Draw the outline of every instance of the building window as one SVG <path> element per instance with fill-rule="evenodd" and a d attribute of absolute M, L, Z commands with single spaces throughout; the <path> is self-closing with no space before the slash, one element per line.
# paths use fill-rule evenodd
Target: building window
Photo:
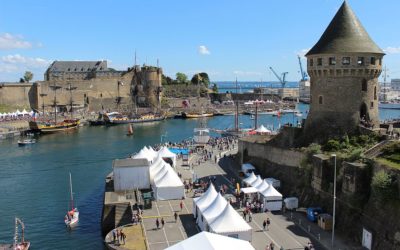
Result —
<path fill-rule="evenodd" d="M 370 63 L 371 65 L 375 65 L 376 61 L 376 58 L 375 57 L 371 57 L 370 59 Z"/>
<path fill-rule="evenodd" d="M 322 58 L 318 58 L 317 60 L 317 64 L 318 66 L 322 66 Z"/>
<path fill-rule="evenodd" d="M 342 60 L 342 64 L 345 65 L 350 65 L 350 57 L 343 57 Z"/>
<path fill-rule="evenodd" d="M 319 96 L 319 104 L 323 104 L 323 96 Z"/>
<path fill-rule="evenodd" d="M 373 108 L 374 106 L 374 102 L 372 102 L 371 101 L 370 108 Z"/>
<path fill-rule="evenodd" d="M 313 66 L 313 59 L 310 59 L 310 66 Z"/>
<path fill-rule="evenodd" d="M 381 67 L 382 63 L 382 58 L 379 58 L 379 64 Z"/>
<path fill-rule="evenodd" d="M 358 57 L 357 63 L 359 66 L 364 65 L 364 57 Z"/>
<path fill-rule="evenodd" d="M 375 85 L 374 90 L 374 100 L 377 100 L 377 88 Z"/>
<path fill-rule="evenodd" d="M 330 57 L 329 60 L 329 65 L 336 65 L 336 61 L 335 57 Z"/>
<path fill-rule="evenodd" d="M 366 79 L 363 79 L 362 82 L 362 91 L 367 91 L 367 83 Z"/>

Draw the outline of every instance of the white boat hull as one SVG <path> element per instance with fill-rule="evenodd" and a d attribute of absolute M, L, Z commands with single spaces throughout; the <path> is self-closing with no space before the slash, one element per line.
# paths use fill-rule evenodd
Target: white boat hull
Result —
<path fill-rule="evenodd" d="M 79 212 L 76 211 L 71 219 L 65 219 L 65 221 L 64 221 L 67 227 L 72 227 L 76 225 L 78 223 L 79 219 Z"/>

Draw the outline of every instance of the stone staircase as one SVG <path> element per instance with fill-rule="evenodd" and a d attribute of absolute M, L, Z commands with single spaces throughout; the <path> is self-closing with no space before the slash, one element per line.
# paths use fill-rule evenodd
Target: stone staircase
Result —
<path fill-rule="evenodd" d="M 122 204 L 117 204 L 115 207 L 115 227 L 117 227 L 125 225 L 131 223 L 132 217 L 132 211 L 130 203 L 120 203 Z"/>
<path fill-rule="evenodd" d="M 375 145 L 371 148 L 367 150 L 364 152 L 364 156 L 369 159 L 371 159 L 376 157 L 381 154 L 382 149 L 388 144 L 392 141 L 390 140 L 385 140 Z"/>

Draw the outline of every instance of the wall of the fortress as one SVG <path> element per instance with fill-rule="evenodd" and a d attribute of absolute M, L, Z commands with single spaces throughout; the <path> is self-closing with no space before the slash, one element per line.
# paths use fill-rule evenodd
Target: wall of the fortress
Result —
<path fill-rule="evenodd" d="M 34 107 L 37 101 L 36 96 L 36 88 L 34 84 L 18 83 L 13 84 L 6 84 L 0 85 L 0 104 L 3 105 L 18 107 Z"/>

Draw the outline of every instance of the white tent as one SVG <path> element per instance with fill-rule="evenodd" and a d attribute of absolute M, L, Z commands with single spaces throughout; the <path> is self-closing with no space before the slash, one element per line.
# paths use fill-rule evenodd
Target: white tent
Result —
<path fill-rule="evenodd" d="M 197 218 L 199 213 L 208 207 L 214 200 L 217 197 L 218 193 L 215 189 L 212 183 L 211 183 L 209 187 L 205 193 L 200 197 L 197 197 L 193 199 L 193 214 L 195 218 Z"/>
<path fill-rule="evenodd" d="M 270 184 L 274 186 L 276 188 L 280 188 L 281 183 L 280 182 L 280 181 L 274 178 L 266 178 L 265 180 Z"/>
<path fill-rule="evenodd" d="M 157 153 L 151 146 L 147 147 L 145 146 L 144 148 L 148 151 L 153 158 L 156 158 L 158 154 Z"/>
<path fill-rule="evenodd" d="M 207 232 L 201 232 L 189 238 L 179 242 L 165 249 L 168 250 L 217 250 L 221 249 L 238 250 L 255 250 L 253 246 L 247 241 L 242 240 L 211 233 Z"/>
<path fill-rule="evenodd" d="M 172 166 L 175 167 L 176 167 L 176 159 L 177 155 L 176 154 L 171 152 L 167 147 L 162 147 L 158 152 L 158 156 L 161 156 L 163 158 L 167 158 L 171 159 L 172 163 Z"/>
<path fill-rule="evenodd" d="M 259 185 L 263 182 L 262 177 L 261 179 L 260 175 L 257 175 L 257 176 L 256 180 L 249 184 L 254 187 L 255 187 Z"/>
<path fill-rule="evenodd" d="M 225 199 L 219 192 L 217 196 L 214 200 L 206 209 L 200 212 L 201 214 L 200 221 L 198 221 L 198 225 L 203 232 L 204 230 L 208 231 L 207 229 L 207 225 L 208 225 L 223 212 L 225 208 L 228 203 Z"/>
<path fill-rule="evenodd" d="M 30 116 L 33 117 L 34 113 L 35 112 L 31 110 L 29 113 Z"/>
<path fill-rule="evenodd" d="M 267 128 L 262 125 L 254 131 L 257 133 L 262 134 L 266 134 L 271 133 L 271 131 L 267 129 Z"/>
<path fill-rule="evenodd" d="M 25 110 L 27 109 L 22 109 L 24 110 L 20 113 L 23 115 L 28 115 L 29 113 Z"/>
<path fill-rule="evenodd" d="M 145 147 L 138 152 L 140 153 L 138 153 L 131 158 L 138 159 L 146 159 L 151 163 L 153 162 L 154 158 L 146 147 Z"/>
<path fill-rule="evenodd" d="M 113 162 L 114 187 L 114 191 L 120 191 L 133 190 L 138 188 L 141 189 L 150 188 L 149 169 L 150 164 L 147 159 L 136 159 L 128 158 L 126 159 L 115 159 Z"/>
<path fill-rule="evenodd" d="M 255 172 L 251 172 L 249 176 L 247 178 L 243 179 L 243 182 L 247 184 L 247 185 L 251 185 L 251 183 L 253 183 L 257 178 L 255 174 L 253 173 Z"/>
<path fill-rule="evenodd" d="M 269 186 L 267 189 L 263 190 L 261 194 L 262 194 L 264 202 L 264 208 L 265 208 L 271 211 L 277 211 L 281 210 L 282 206 L 282 194 L 277 191 L 272 185 L 269 185 Z"/>
<path fill-rule="evenodd" d="M 225 208 L 221 214 L 209 225 L 210 232 L 216 233 L 222 235 L 228 236 L 248 241 L 252 241 L 252 229 L 247 223 L 233 208 L 230 204 L 227 204 Z"/>
<path fill-rule="evenodd" d="M 162 169 L 156 174 L 154 178 L 153 185 L 154 196 L 156 200 L 165 200 L 180 199 L 185 196 L 184 190 L 184 186 L 181 180 L 176 173 L 169 164 L 164 163 Z"/>
<path fill-rule="evenodd" d="M 246 194 L 253 193 L 257 193 L 260 191 L 254 187 L 247 187 L 245 188 L 241 188 L 240 191 Z"/>
<path fill-rule="evenodd" d="M 15 113 L 17 116 L 22 114 L 22 112 L 20 112 L 17 108 L 17 111 Z"/>
<path fill-rule="evenodd" d="M 266 179 L 265 179 L 258 185 L 254 187 L 260 192 L 260 193 L 268 188 L 270 184 L 268 183 Z"/>
<path fill-rule="evenodd" d="M 163 161 L 161 157 L 157 157 L 150 166 L 149 169 L 150 175 L 150 181 L 153 182 L 154 180 L 154 178 L 161 169 L 162 169 L 165 162 Z"/>

